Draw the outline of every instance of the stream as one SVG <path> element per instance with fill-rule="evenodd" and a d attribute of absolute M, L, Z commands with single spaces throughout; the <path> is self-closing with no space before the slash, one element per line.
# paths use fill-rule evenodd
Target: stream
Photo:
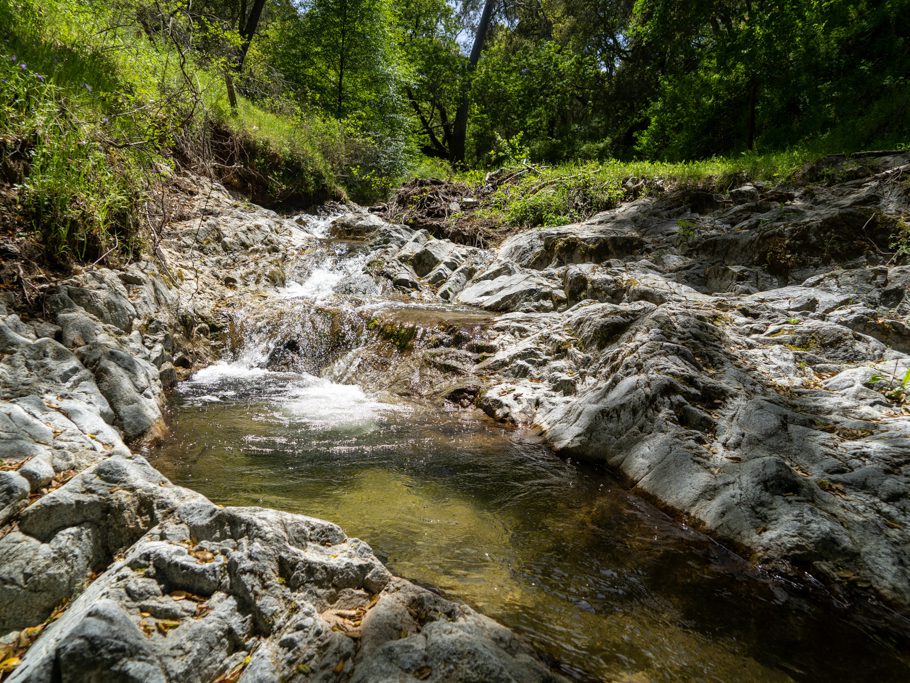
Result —
<path fill-rule="evenodd" d="M 356 245 L 326 239 L 309 251 L 271 301 L 280 317 L 244 325 L 232 355 L 183 382 L 170 398 L 171 438 L 148 455 L 155 466 L 175 483 L 195 489 L 219 504 L 265 506 L 330 520 L 368 543 L 393 572 L 465 602 L 516 631 L 561 672 L 577 680 L 877 680 L 899 680 L 906 674 L 907 660 L 873 620 L 839 608 L 820 591 L 775 578 L 630 492 L 605 470 L 557 458 L 530 432 L 497 424 L 478 411 L 405 400 L 378 388 L 336 383 L 322 376 L 321 370 L 341 361 L 366 333 L 353 310 L 390 308 L 398 317 L 471 319 L 472 311 L 403 300 L 376 287 L 363 271 L 367 258 Z M 297 363 L 283 359 L 291 337 Z M 321 239 L 320 224 L 314 221 L 309 230 Z"/>

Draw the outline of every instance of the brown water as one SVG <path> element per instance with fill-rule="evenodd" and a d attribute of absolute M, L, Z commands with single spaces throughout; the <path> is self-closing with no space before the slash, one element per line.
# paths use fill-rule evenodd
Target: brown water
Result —
<path fill-rule="evenodd" d="M 172 404 L 173 438 L 149 457 L 164 474 L 222 504 L 266 506 L 333 520 L 350 534 L 366 540 L 395 573 L 435 587 L 513 628 L 565 673 L 584 680 L 715 680 L 719 681 L 832 680 L 910 681 L 906 637 L 875 635 L 876 625 L 857 618 L 802 588 L 762 574 L 735 555 L 628 492 L 606 473 L 559 460 L 526 434 L 505 429 L 474 413 L 430 411 L 417 406 L 389 403 L 360 391 L 305 375 L 270 373 L 241 364 L 220 364 L 181 387 Z"/>

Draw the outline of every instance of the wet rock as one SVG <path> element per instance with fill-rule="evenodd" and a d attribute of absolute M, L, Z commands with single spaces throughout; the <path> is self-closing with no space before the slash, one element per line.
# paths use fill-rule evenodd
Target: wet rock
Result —
<path fill-rule="evenodd" d="M 177 385 L 178 379 L 174 363 L 166 362 L 159 367 L 159 380 L 163 389 L 172 389 Z"/>
<path fill-rule="evenodd" d="M 365 212 L 346 213 L 334 220 L 330 227 L 330 236 L 336 239 L 363 240 L 368 238 L 385 225 L 384 221 L 376 215 Z"/>

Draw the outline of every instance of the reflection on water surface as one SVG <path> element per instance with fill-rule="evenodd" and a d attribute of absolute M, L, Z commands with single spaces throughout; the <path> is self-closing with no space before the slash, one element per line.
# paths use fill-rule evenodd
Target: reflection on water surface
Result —
<path fill-rule="evenodd" d="M 512 627 L 569 674 L 582 679 L 770 681 L 777 680 L 910 680 L 908 664 L 893 645 L 861 631 L 832 609 L 803 600 L 794 588 L 756 575 L 742 560 L 630 494 L 606 474 L 559 460 L 525 434 L 508 431 L 478 416 L 435 411 L 382 401 L 358 389 L 306 375 L 268 372 L 220 362 L 183 385 L 173 401 L 173 437 L 151 457 L 164 474 L 222 504 L 266 506 L 328 519 L 368 542 L 395 573 L 438 588 Z"/>

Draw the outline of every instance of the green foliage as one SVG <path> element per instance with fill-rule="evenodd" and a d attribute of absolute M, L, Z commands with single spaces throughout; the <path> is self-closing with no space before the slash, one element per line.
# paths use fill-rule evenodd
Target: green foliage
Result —
<path fill-rule="evenodd" d="M 472 73 L 466 52 L 481 2 L 362 0 L 269 0 L 251 42 L 244 35 L 242 17 L 251 3 L 183 0 L 0 0 L 0 182 L 18 185 L 21 210 L 57 261 L 128 255 L 138 246 L 144 200 L 165 168 L 181 165 L 231 183 L 262 204 L 301 206 L 346 194 L 364 203 L 379 200 L 410 171 L 419 176 L 454 176 L 438 159 L 451 159 L 457 137 L 455 120 L 464 91 L 470 96 L 467 160 L 475 170 L 461 173 L 460 179 L 479 186 L 486 168 L 517 167 L 513 182 L 502 185 L 483 209 L 492 220 L 517 225 L 546 225 L 576 220 L 616 204 L 624 195 L 626 178 L 640 191 L 660 182 L 711 182 L 720 189 L 745 177 L 780 179 L 808 159 L 829 151 L 848 151 L 871 145 L 904 148 L 910 138 L 910 0 L 634 0 L 536 0 L 499 4 L 481 59 Z M 902 258 L 910 252 L 903 227 L 896 233 L 894 249 Z M 228 106 L 228 81 L 237 86 L 238 107 Z M 693 160 L 698 163 L 663 164 L 653 160 Z M 622 163 L 614 158 L 652 160 Z"/>
<path fill-rule="evenodd" d="M 490 181 L 485 172 L 476 170 L 454 174 L 450 169 L 425 161 L 420 167 L 424 177 L 434 177 L 475 187 L 474 196 L 484 197 L 477 217 L 499 224 L 517 227 L 528 227 L 561 225 L 585 219 L 598 212 L 612 208 L 624 199 L 668 187 L 709 187 L 720 192 L 747 180 L 784 180 L 815 157 L 806 151 L 795 150 L 783 153 L 766 155 L 746 154 L 728 158 L 714 158 L 702 161 L 673 163 L 644 161 L 624 162 L 613 160 L 606 162 L 569 163 L 556 166 L 522 165 L 500 170 L 499 174 L 508 179 L 489 194 L 483 189 Z M 680 226 L 680 239 L 695 239 L 698 225 L 684 220 Z"/>
<path fill-rule="evenodd" d="M 895 229 L 890 244 L 891 249 L 893 250 L 896 258 L 901 259 L 906 259 L 910 258 L 910 225 L 904 219 L 897 219 Z"/>
<path fill-rule="evenodd" d="M 872 374 L 866 383 L 875 388 L 888 398 L 899 404 L 904 404 L 910 401 L 910 369 L 907 370 L 902 377 L 896 374 L 896 365 L 895 370 L 890 373 L 885 372 Z"/>
<path fill-rule="evenodd" d="M 804 140 L 834 152 L 905 140 L 910 132 L 910 121 L 906 115 L 910 2 L 904 0 L 878 2 L 843 0 L 700 1 L 637 0 L 629 27 L 630 51 L 627 66 L 646 87 L 648 102 L 635 147 L 637 153 L 652 158 L 683 159 L 760 147 L 775 150 Z"/>
<path fill-rule="evenodd" d="M 479 65 L 473 85 L 474 112 L 471 139 L 475 159 L 480 160 L 492 151 L 494 164 L 498 159 L 502 141 L 521 139 L 531 159 L 542 161 L 558 161 L 578 156 L 581 143 L 594 141 L 589 137 L 597 128 L 597 114 L 593 103 L 604 88 L 604 74 L 600 69 L 594 56 L 575 52 L 551 40 L 539 41 L 500 31 L 491 43 Z"/>
<path fill-rule="evenodd" d="M 339 178 L 355 198 L 361 201 L 373 200 L 383 195 L 406 168 L 411 144 L 402 90 L 401 57 L 398 50 L 392 4 L 386 0 L 313 0 L 300 4 L 273 20 L 263 33 L 258 45 L 259 54 L 281 73 L 293 97 L 307 113 L 308 118 L 331 119 L 337 122 L 330 138 L 337 144 L 328 152 Z"/>
<path fill-rule="evenodd" d="M 467 68 L 467 61 L 458 43 L 458 36 L 461 29 L 452 5 L 444 0 L 414 0 L 406 3 L 397 3 L 395 18 L 398 37 L 399 52 L 402 58 L 401 70 L 407 103 L 412 115 L 410 126 L 412 136 L 424 154 L 444 159 L 450 158 L 454 132 L 454 120 Z"/>
<path fill-rule="evenodd" d="M 494 195 L 492 203 L 494 213 L 499 213 L 503 222 L 516 226 L 548 226 L 566 224 L 586 217 L 594 213 L 614 207 L 623 195 L 620 179 L 599 165 L 589 164 L 550 169 L 536 174 L 526 174 L 519 182 L 503 185 Z"/>
<path fill-rule="evenodd" d="M 309 204 L 344 195 L 337 182 L 345 183 L 357 198 L 371 198 L 383 193 L 404 167 L 404 142 L 385 137 L 381 146 L 365 127 L 306 111 L 274 87 L 265 88 L 255 82 L 269 72 L 255 44 L 248 60 L 253 67 L 240 89 L 259 101 L 241 96 L 237 111 L 230 110 L 223 78 L 237 37 L 225 6 L 196 4 L 197 16 L 179 1 L 121 0 L 106 4 L 95 0 L 0 0 L 0 74 L 0 181 L 17 184 L 21 213 L 39 234 L 52 263 L 129 255 L 139 246 L 145 198 L 158 181 L 161 170 L 178 162 L 236 185 L 264 204 Z"/>
<path fill-rule="evenodd" d="M 93 44 L 69 39 L 79 35 L 69 24 L 84 9 L 51 2 L 39 6 L 4 1 L 0 3 L 0 21 L 11 29 L 0 58 L 0 136 L 4 148 L 3 179 L 18 184 L 21 212 L 40 235 L 50 261 L 60 263 L 70 259 L 94 260 L 110 252 L 128 253 L 138 246 L 137 218 L 146 187 L 144 167 L 159 161 L 154 149 L 161 137 L 160 121 L 165 115 L 160 108 L 140 119 L 129 109 L 135 102 L 120 90 L 122 84 L 111 74 L 113 63 Z M 141 135 L 146 142 L 134 143 Z"/>

